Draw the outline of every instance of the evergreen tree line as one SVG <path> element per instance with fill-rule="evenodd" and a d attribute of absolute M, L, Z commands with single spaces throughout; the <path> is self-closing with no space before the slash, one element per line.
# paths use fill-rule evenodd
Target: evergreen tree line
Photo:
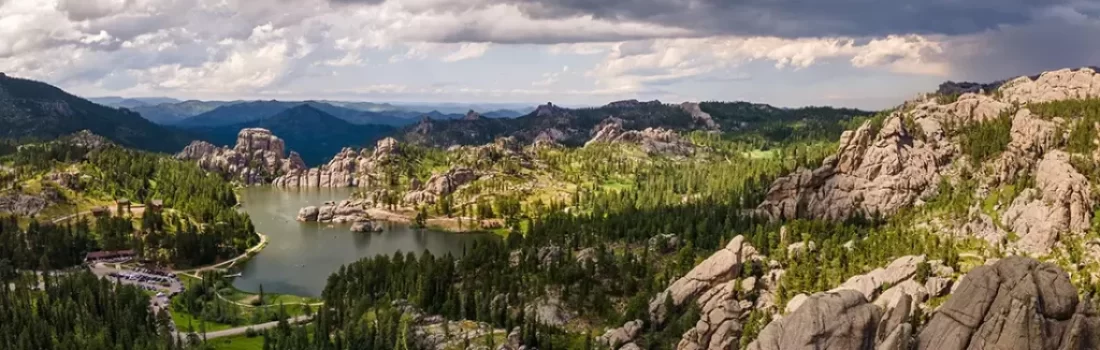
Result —
<path fill-rule="evenodd" d="M 0 291 L 0 340 L 0 350 L 165 350 L 194 348 L 174 339 L 168 331 L 169 317 L 163 313 L 154 315 L 149 309 L 149 297 L 136 287 L 115 284 L 106 280 L 101 280 L 86 272 L 77 272 L 66 275 L 45 276 L 41 291 L 32 283 L 17 280 L 11 288 L 6 284 Z"/>

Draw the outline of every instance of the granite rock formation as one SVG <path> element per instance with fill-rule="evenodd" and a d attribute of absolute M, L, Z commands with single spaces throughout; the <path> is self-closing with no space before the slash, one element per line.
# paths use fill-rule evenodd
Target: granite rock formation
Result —
<path fill-rule="evenodd" d="M 291 152 L 289 157 L 284 158 L 285 146 L 283 141 L 266 129 L 251 128 L 240 130 L 234 148 L 219 147 L 204 141 L 194 141 L 175 157 L 179 159 L 196 161 L 200 167 L 208 171 L 220 173 L 248 185 L 265 183 L 283 174 L 302 170 L 306 167 L 296 152 Z"/>
<path fill-rule="evenodd" d="M 694 145 L 683 139 L 674 131 L 661 128 L 647 128 L 643 130 L 624 130 L 623 125 L 623 120 L 615 117 L 609 117 L 593 128 L 592 136 L 585 146 L 601 143 L 626 143 L 639 145 L 644 151 L 650 154 L 659 154 L 683 156 L 691 155 L 695 150 Z"/>
<path fill-rule="evenodd" d="M 392 138 L 385 138 L 377 142 L 374 151 L 362 150 L 358 152 L 350 148 L 344 148 L 326 164 L 316 168 L 304 169 L 297 169 L 277 178 L 272 181 L 272 186 L 290 188 L 366 187 L 372 184 L 374 170 L 393 159 L 400 151 L 396 140 Z"/>

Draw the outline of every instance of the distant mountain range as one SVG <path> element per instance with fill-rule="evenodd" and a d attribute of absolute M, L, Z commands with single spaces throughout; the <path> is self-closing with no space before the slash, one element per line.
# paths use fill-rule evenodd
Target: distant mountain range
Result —
<path fill-rule="evenodd" d="M 195 138 L 189 133 L 184 131 L 155 124 L 144 119 L 139 114 L 129 110 L 103 106 L 70 94 L 46 83 L 11 77 L 0 73 L 0 138 L 47 140 L 84 130 L 88 130 L 123 146 L 160 152 L 177 152 Z"/>
<path fill-rule="evenodd" d="M 468 115 L 463 118 L 422 118 L 417 124 L 404 127 L 399 134 L 400 138 L 414 143 L 444 147 L 455 145 L 475 145 L 490 142 L 500 137 L 513 137 L 526 144 L 541 139 L 569 146 L 579 146 L 591 139 L 605 122 L 621 123 L 623 130 L 643 130 L 647 128 L 661 128 L 676 131 L 741 131 L 737 137 L 757 137 L 771 141 L 784 141 L 794 138 L 829 135 L 843 129 L 843 122 L 858 116 L 866 116 L 872 112 L 852 109 L 824 107 L 780 108 L 768 105 L 743 102 L 715 102 L 668 104 L 657 101 L 626 100 L 592 108 L 565 108 L 548 103 L 523 116 L 497 119 Z"/>
<path fill-rule="evenodd" d="M 126 108 L 138 113 L 148 120 L 158 124 L 179 126 L 185 128 L 224 126 L 248 122 L 272 116 L 287 109 L 306 104 L 353 124 L 377 124 L 401 127 L 415 123 L 421 117 L 426 116 L 436 119 L 461 119 L 468 110 L 484 111 L 483 115 L 489 118 L 515 118 L 534 108 L 522 107 L 514 109 L 490 108 L 494 106 L 517 107 L 512 104 L 442 104 L 438 105 L 420 104 L 406 106 L 384 103 L 336 101 L 280 101 L 276 100 L 258 101 L 200 101 L 196 100 L 182 101 L 164 97 L 147 98 L 99 97 L 91 101 L 118 108 Z"/>

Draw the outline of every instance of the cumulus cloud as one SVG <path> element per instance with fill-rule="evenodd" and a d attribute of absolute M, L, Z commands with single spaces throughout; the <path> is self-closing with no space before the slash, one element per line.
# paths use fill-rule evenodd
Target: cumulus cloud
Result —
<path fill-rule="evenodd" d="M 56 7 L 60 11 L 67 14 L 68 18 L 77 21 L 100 18 L 122 12 L 127 6 L 128 0 L 59 0 Z"/>
<path fill-rule="evenodd" d="M 490 44 L 488 43 L 463 43 L 458 49 L 458 50 L 442 58 L 442 61 L 447 62 L 453 62 L 481 57 L 488 51 Z"/>
<path fill-rule="evenodd" d="M 892 36 L 859 44 L 853 38 L 810 38 L 790 39 L 775 37 L 722 37 L 695 39 L 663 39 L 647 41 L 621 43 L 615 47 L 605 60 L 587 73 L 604 85 L 638 89 L 645 85 L 661 85 L 709 74 L 720 74 L 712 78 L 722 79 L 721 71 L 754 61 L 769 61 L 778 69 L 804 69 L 824 60 L 847 58 L 853 66 L 872 69 L 882 69 L 903 73 L 944 75 L 947 69 L 942 61 L 942 49 L 938 42 L 924 37 L 914 36 Z"/>
<path fill-rule="evenodd" d="M 372 93 L 412 94 L 440 89 L 463 96 L 479 95 L 436 86 L 439 81 L 468 81 L 495 72 L 501 65 L 524 66 L 519 73 L 487 80 L 478 93 L 488 95 L 542 96 L 555 91 L 579 96 L 599 90 L 603 95 L 664 93 L 683 82 L 734 83 L 759 75 L 745 66 L 793 73 L 818 69 L 850 69 L 909 76 L 981 80 L 994 80 L 1056 68 L 1082 66 L 1100 61 L 1099 5 L 1090 0 L 889 0 L 685 0 L 163 0 L 0 0 L 0 71 L 59 84 L 150 93 L 281 94 L 296 90 L 324 93 L 330 78 L 351 75 Z M 417 68 L 403 75 L 387 71 L 391 65 Z M 454 72 L 451 63 L 461 61 L 464 71 Z M 573 73 L 556 69 L 568 63 Z M 420 84 L 406 82 L 412 78 L 426 81 Z"/>

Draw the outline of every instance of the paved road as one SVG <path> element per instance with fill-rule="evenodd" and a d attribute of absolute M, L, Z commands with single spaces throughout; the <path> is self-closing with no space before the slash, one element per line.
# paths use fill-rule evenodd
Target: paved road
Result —
<path fill-rule="evenodd" d="M 277 321 L 273 321 L 265 323 L 240 327 L 210 332 L 206 332 L 206 339 L 211 339 L 245 334 L 249 328 L 257 331 L 264 330 L 273 328 L 277 326 L 279 322 Z M 308 322 L 311 318 L 303 315 L 287 319 L 290 324 Z M 174 335 L 178 338 L 183 338 L 185 339 L 188 333 L 184 332 L 178 332 Z M 198 337 L 202 338 L 201 333 Z"/>
<path fill-rule="evenodd" d="M 265 247 L 268 237 L 260 232 L 255 233 L 260 237 L 260 242 L 255 245 L 236 257 L 216 264 L 188 270 L 174 270 L 172 271 L 178 274 L 188 274 L 197 277 L 198 272 L 219 269 L 223 267 L 231 267 L 238 261 L 246 258 L 252 253 L 257 252 Z"/>

